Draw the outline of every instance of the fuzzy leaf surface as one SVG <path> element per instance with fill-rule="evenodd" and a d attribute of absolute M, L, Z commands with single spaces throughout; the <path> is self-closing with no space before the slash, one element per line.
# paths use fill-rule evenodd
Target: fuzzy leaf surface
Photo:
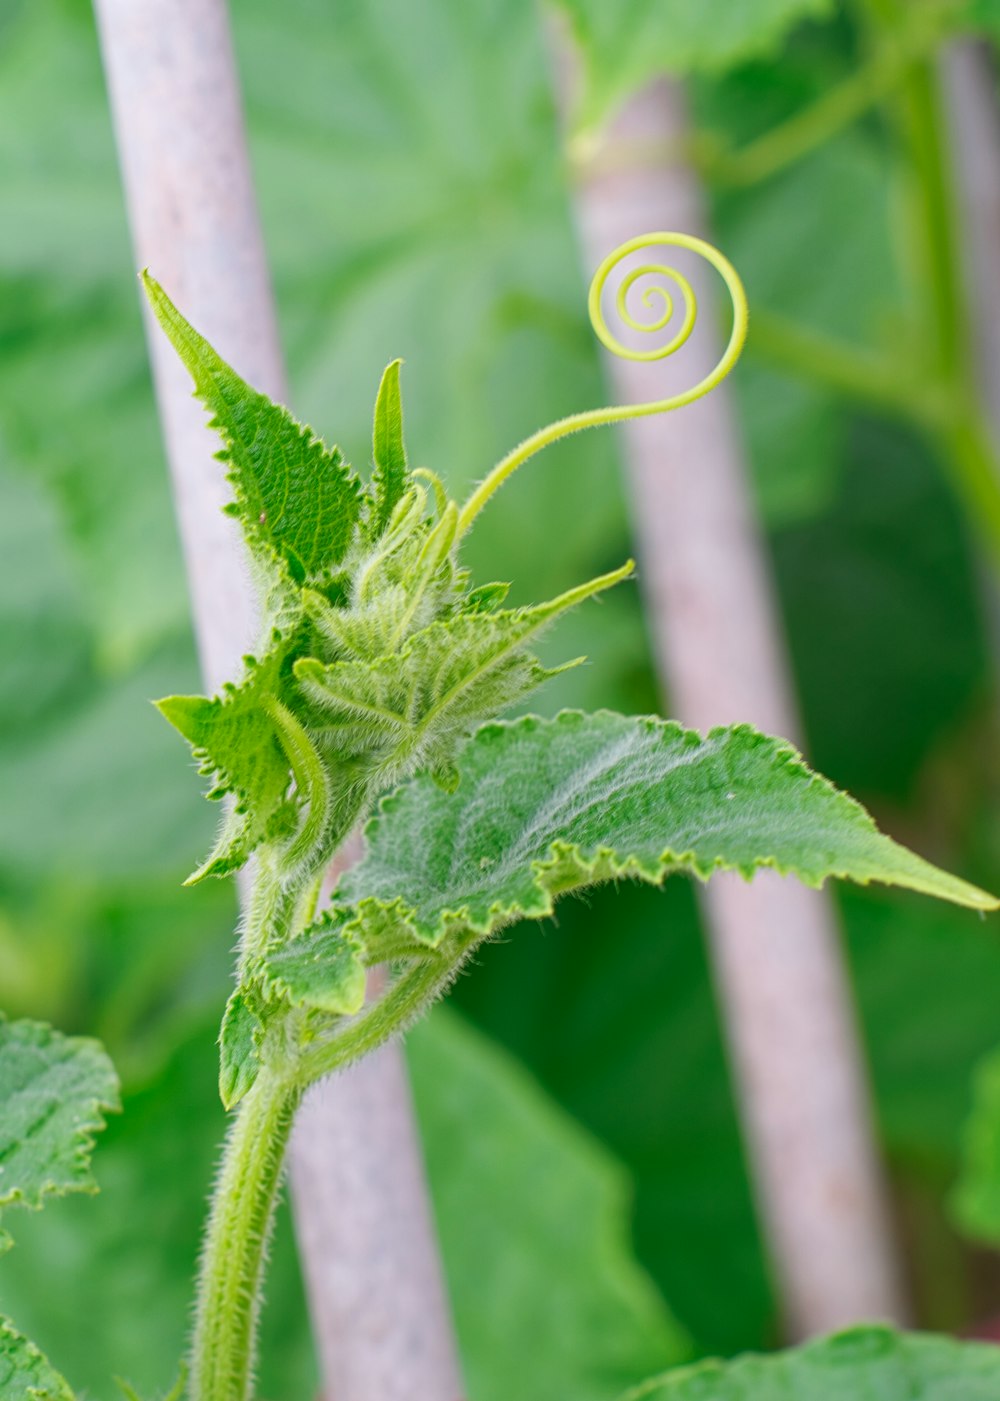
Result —
<path fill-rule="evenodd" d="M 94 1135 L 105 1127 L 105 1114 L 120 1109 L 117 1076 L 104 1048 L 95 1040 L 62 1035 L 43 1023 L 24 1020 L 11 1022 L 0 1017 L 0 1207 L 17 1202 L 37 1211 L 48 1196 L 98 1190 L 89 1169 Z M 0 1251 L 10 1244 L 9 1237 L 0 1229 Z"/>
<path fill-rule="evenodd" d="M 343 916 L 336 911 L 324 913 L 317 922 L 297 938 L 265 955 L 262 965 L 262 974 L 269 996 L 275 996 L 298 1006 L 308 1006 L 340 1016 L 352 1015 L 360 1010 L 365 1000 L 366 976 L 357 943 L 343 932 Z"/>
<path fill-rule="evenodd" d="M 1000 1390 L 1000 1348 L 988 1344 L 966 1343 L 935 1335 L 904 1334 L 882 1326 L 862 1326 L 780 1353 L 765 1356 L 749 1355 L 727 1362 L 711 1360 L 677 1370 L 628 1392 L 620 1401 L 787 1401 L 833 1401 L 842 1397 L 878 1401 L 990 1401 Z"/>
<path fill-rule="evenodd" d="M 880 833 L 863 807 L 810 770 L 791 745 L 743 726 L 716 729 L 706 737 L 654 718 L 565 711 L 550 721 L 531 716 L 482 728 L 460 757 L 461 785 L 451 796 L 421 777 L 385 800 L 367 830 L 367 855 L 342 881 L 337 899 L 360 903 L 362 911 L 393 905 L 399 918 L 432 943 L 455 923 L 486 933 L 517 916 L 545 917 L 561 893 L 622 876 L 659 884 L 672 871 L 686 871 L 704 880 L 717 870 L 735 870 L 747 878 L 766 866 L 818 887 L 830 876 L 899 885 L 981 910 L 997 908 L 995 898 L 936 868 Z"/>
<path fill-rule="evenodd" d="M 6 1401 L 74 1401 L 74 1395 L 64 1378 L 53 1369 L 39 1349 L 16 1331 L 5 1319 L 0 1318 L 0 1395 Z"/>
<path fill-rule="evenodd" d="M 376 401 L 373 435 L 373 456 L 375 467 L 372 480 L 375 491 L 373 513 L 376 532 L 380 533 L 388 522 L 393 509 L 403 494 L 407 477 L 407 460 L 403 436 L 403 423 L 400 387 L 400 371 L 401 361 L 397 359 L 388 365 L 383 375 Z"/>
<path fill-rule="evenodd" d="M 257 1051 L 257 1037 L 260 1030 L 260 1022 L 248 998 L 243 991 L 237 990 L 230 997 L 225 1010 L 219 1038 L 220 1054 L 219 1091 L 223 1105 L 228 1110 L 235 1106 L 251 1089 L 259 1072 L 259 1061 Z"/>
<path fill-rule="evenodd" d="M 476 611 L 438 620 L 412 636 L 399 652 L 379 658 L 372 663 L 336 662 L 326 666 L 311 658 L 295 664 L 295 674 L 312 700 L 330 714 L 337 725 L 338 742 L 359 752 L 397 754 L 401 773 L 417 755 L 432 768 L 438 762 L 450 764 L 457 740 L 483 718 L 518 701 L 551 675 L 525 648 L 525 644 L 570 607 L 626 578 L 634 568 L 631 561 L 621 568 L 538 606 L 491 612 Z"/>
<path fill-rule="evenodd" d="M 362 493 L 360 483 L 336 448 L 329 449 L 285 409 L 248 385 L 185 319 L 156 282 L 144 274 L 144 284 L 154 312 L 194 380 L 196 391 L 212 415 L 212 422 L 225 440 L 228 478 L 236 490 L 236 511 L 252 552 L 266 561 L 279 557 L 295 580 L 323 578 L 341 561 L 351 541 L 360 512 Z"/>

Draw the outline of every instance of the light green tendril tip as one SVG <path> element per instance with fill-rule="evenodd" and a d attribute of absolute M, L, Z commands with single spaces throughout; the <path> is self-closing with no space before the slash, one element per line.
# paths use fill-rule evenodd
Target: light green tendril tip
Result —
<path fill-rule="evenodd" d="M 629 294 L 639 279 L 653 274 L 674 285 L 684 313 L 679 330 L 665 344 L 650 350 L 635 350 L 621 343 L 608 328 L 601 303 L 609 276 L 623 259 L 642 250 L 666 245 L 690 250 L 704 258 L 718 271 L 729 293 L 733 308 L 733 323 L 726 349 L 713 370 L 690 389 L 666 398 L 633 405 L 611 406 L 578 413 L 558 420 L 528 437 L 501 460 L 468 499 L 460 514 L 457 535 L 463 535 L 487 501 L 516 469 L 548 445 L 583 429 L 666 412 L 689 405 L 712 390 L 731 370 L 741 354 L 747 332 L 749 309 L 743 284 L 733 265 L 712 245 L 697 237 L 677 232 L 656 232 L 632 238 L 612 251 L 598 267 L 589 289 L 588 306 L 591 323 L 601 343 L 615 355 L 637 361 L 651 361 L 666 358 L 684 345 L 692 333 L 697 317 L 697 301 L 689 280 L 665 263 L 653 262 L 630 268 L 620 283 L 615 298 L 616 313 L 625 326 L 643 333 L 654 333 L 667 327 L 675 312 L 675 294 L 662 282 L 646 287 L 640 295 L 644 306 L 652 313 L 659 302 L 662 312 L 652 320 L 640 320 L 627 308 Z"/>

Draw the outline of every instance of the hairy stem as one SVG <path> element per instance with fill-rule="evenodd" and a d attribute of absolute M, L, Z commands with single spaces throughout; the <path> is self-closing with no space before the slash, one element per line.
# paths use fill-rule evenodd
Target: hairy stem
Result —
<path fill-rule="evenodd" d="M 248 1401 L 252 1381 L 263 1272 L 287 1143 L 301 1090 L 293 1083 L 265 1068 L 241 1105 L 231 1127 L 214 1193 L 202 1254 L 198 1281 L 195 1328 L 190 1361 L 192 1401 Z"/>

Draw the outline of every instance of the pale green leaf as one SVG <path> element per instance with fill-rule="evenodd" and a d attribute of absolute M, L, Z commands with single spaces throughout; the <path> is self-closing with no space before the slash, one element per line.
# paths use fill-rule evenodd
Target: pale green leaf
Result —
<path fill-rule="evenodd" d="M 407 1054 L 427 1157 L 428 1170 L 470 1394 L 477 1401 L 604 1401 L 648 1372 L 681 1362 L 689 1353 L 685 1338 L 632 1253 L 629 1228 L 631 1185 L 620 1164 L 551 1099 L 518 1061 L 444 1006 L 414 1028 L 407 1041 Z"/>
<path fill-rule="evenodd" d="M 587 124 L 600 121 L 612 108 L 659 74 L 720 73 L 748 61 L 776 54 L 792 27 L 806 18 L 826 18 L 832 11 L 831 0 L 753 0 L 735 5 L 729 0 L 626 0 L 611 6 L 599 0 L 560 0 L 583 51 L 586 79 L 581 117 Z"/>
<path fill-rule="evenodd" d="M 630 1391 L 621 1401 L 787 1401 L 846 1401 L 848 1397 L 866 1401 L 993 1401 L 1000 1391 L 1000 1348 L 929 1335 L 899 1333 L 882 1326 L 862 1326 L 771 1356 L 744 1355 L 731 1362 L 708 1361 L 678 1370 Z"/>
<path fill-rule="evenodd" d="M 364 861 L 342 878 L 340 900 L 389 904 L 417 931 L 433 941 L 455 923 L 486 933 L 517 916 L 546 917 L 558 893 L 625 876 L 657 884 L 675 870 L 706 879 L 716 870 L 734 869 L 747 878 L 766 866 L 818 887 L 830 876 L 902 886 L 981 910 L 997 908 L 995 897 L 941 871 L 880 833 L 863 807 L 810 770 L 789 743 L 764 736 L 748 726 L 715 729 L 706 738 L 666 720 L 566 711 L 550 721 L 532 717 L 483 727 L 461 757 L 461 786 L 449 796 L 427 779 L 416 780 L 385 800 L 367 829 L 368 851 Z"/>
<path fill-rule="evenodd" d="M 7 1321 L 0 1316 L 0 1395 L 4 1401 L 74 1401 L 73 1393 L 65 1380 L 51 1366 L 37 1347 L 15 1331 Z"/>
<path fill-rule="evenodd" d="M 352 1015 L 360 1010 L 365 1000 L 366 976 L 358 944 L 343 932 L 343 915 L 332 910 L 323 914 L 317 922 L 295 939 L 265 954 L 261 966 L 261 975 L 268 996 L 282 999 L 296 1006 L 307 1006 L 340 1016 Z"/>
<path fill-rule="evenodd" d="M 92 1039 L 66 1037 L 45 1024 L 26 1020 L 11 1022 L 0 1016 L 0 1206 L 17 1203 L 38 1211 L 47 1196 L 98 1190 L 89 1169 L 94 1135 L 105 1127 L 105 1114 L 119 1110 L 118 1081 L 113 1067 L 101 1045 Z M 0 1251 L 10 1240 L 0 1232 Z"/>
<path fill-rule="evenodd" d="M 337 449 L 327 449 L 308 428 L 298 423 L 289 412 L 244 382 L 182 316 L 157 283 L 146 274 L 143 279 L 154 313 L 192 376 L 198 395 L 212 414 L 212 423 L 224 438 L 230 480 L 236 490 L 235 508 L 251 550 L 262 556 L 278 555 L 296 580 L 321 578 L 333 570 L 347 552 L 360 511 L 361 486 Z"/>
<path fill-rule="evenodd" d="M 375 467 L 372 480 L 375 491 L 373 510 L 374 534 L 380 534 L 387 524 L 393 509 L 402 496 L 407 477 L 407 460 L 403 436 L 403 422 L 399 380 L 401 361 L 397 359 L 388 365 L 383 375 L 376 402 L 373 435 L 373 455 Z"/>

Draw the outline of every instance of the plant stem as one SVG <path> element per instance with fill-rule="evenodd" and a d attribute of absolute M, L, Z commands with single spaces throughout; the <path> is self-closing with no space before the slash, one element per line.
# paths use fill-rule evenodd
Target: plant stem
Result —
<path fill-rule="evenodd" d="M 361 1015 L 343 1032 L 331 1040 L 320 1044 L 305 1053 L 299 1062 L 298 1079 L 303 1089 L 323 1076 L 352 1064 L 366 1056 L 412 1024 L 450 984 L 476 941 L 476 936 L 469 935 L 457 945 L 416 964 L 398 978 L 369 1010 Z"/>
<path fill-rule="evenodd" d="M 195 1329 L 191 1354 L 191 1401 L 248 1401 L 255 1360 L 262 1277 L 287 1143 L 300 1093 L 297 1085 L 265 1068 L 237 1112 L 228 1137 L 212 1201 L 198 1278 Z"/>
<path fill-rule="evenodd" d="M 816 101 L 738 150 L 712 152 L 711 147 L 695 138 L 692 155 L 709 179 L 730 186 L 749 186 L 774 175 L 824 144 L 890 94 L 915 64 L 931 55 L 939 42 L 943 26 L 938 15 L 923 15 L 899 36 L 888 36 L 871 58 L 851 75 L 834 86 Z"/>

